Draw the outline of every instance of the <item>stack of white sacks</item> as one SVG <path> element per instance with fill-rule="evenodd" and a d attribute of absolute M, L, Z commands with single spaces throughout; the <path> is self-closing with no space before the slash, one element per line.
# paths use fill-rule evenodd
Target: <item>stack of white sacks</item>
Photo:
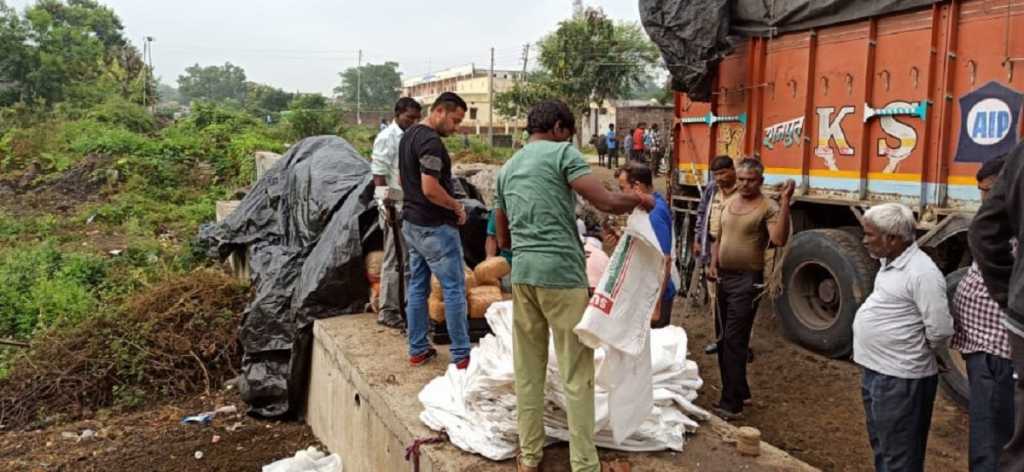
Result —
<path fill-rule="evenodd" d="M 628 451 L 682 450 L 686 433 L 694 432 L 698 426 L 697 420 L 707 420 L 710 414 L 693 403 L 702 384 L 696 363 L 687 359 L 687 337 L 684 329 L 674 326 L 653 330 L 646 327 L 639 331 L 643 347 L 631 353 L 617 350 L 615 339 L 603 339 L 600 332 L 584 334 L 588 318 L 595 320 L 589 327 L 601 330 L 601 318 L 592 317 L 590 309 L 576 330 L 588 345 L 601 345 L 595 351 L 596 376 L 595 389 L 596 442 L 599 447 Z M 463 371 L 450 365 L 445 374 L 432 380 L 418 395 L 425 409 L 420 415 L 421 421 L 433 430 L 446 432 L 451 442 L 461 449 L 495 460 L 504 460 L 514 456 L 518 448 L 512 346 L 512 301 L 493 303 L 485 316 L 494 334 L 481 339 L 478 346 L 472 350 L 470 367 Z M 550 345 L 547 372 L 545 428 L 550 441 L 567 441 L 569 436 L 562 383 L 558 374 L 556 355 Z M 643 219 L 631 217 L 627 228 L 636 238 L 624 238 L 612 257 L 644 257 L 643 251 L 651 248 L 651 234 Z M 623 309 L 638 309 L 630 303 L 621 303 Z M 613 319 L 620 310 L 616 306 L 611 313 Z M 649 376 L 649 383 L 636 378 Z M 637 246 L 630 249 L 628 239 Z M 645 353 L 649 345 L 649 364 Z M 652 267 L 645 263 L 637 267 Z M 641 313 L 652 312 L 644 308 Z"/>

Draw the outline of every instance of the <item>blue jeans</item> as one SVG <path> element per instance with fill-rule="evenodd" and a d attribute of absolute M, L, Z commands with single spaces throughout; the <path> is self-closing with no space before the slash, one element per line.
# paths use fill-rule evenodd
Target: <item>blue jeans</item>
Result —
<path fill-rule="evenodd" d="M 862 382 L 862 394 L 866 417 L 869 440 L 873 450 L 876 472 L 922 472 L 924 467 L 926 447 L 938 381 L 938 375 L 917 379 L 906 379 L 889 376 L 864 368 Z"/>
<path fill-rule="evenodd" d="M 1014 432 L 1014 368 L 1011 360 L 996 356 L 983 352 L 964 354 L 970 388 L 969 417 L 970 425 L 969 440 L 969 460 L 971 472 L 997 472 L 999 459 L 1003 446 L 1007 444 Z"/>
<path fill-rule="evenodd" d="M 456 363 L 469 356 L 470 348 L 463 255 L 459 231 L 450 225 L 441 225 L 436 227 L 420 226 L 405 221 L 402 225 L 402 232 L 408 248 L 409 279 L 406 310 L 410 357 L 425 353 L 430 347 L 427 336 L 428 324 L 427 300 L 431 289 L 431 274 L 436 275 L 442 286 L 447 330 L 451 341 L 451 362 Z"/>

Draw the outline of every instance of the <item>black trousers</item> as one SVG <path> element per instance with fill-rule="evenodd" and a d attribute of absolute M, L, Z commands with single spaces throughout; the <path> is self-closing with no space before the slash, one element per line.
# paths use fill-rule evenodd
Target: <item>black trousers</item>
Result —
<path fill-rule="evenodd" d="M 1003 449 L 999 462 L 999 471 L 1014 472 L 1024 471 L 1024 375 L 1024 339 L 1010 330 L 1009 337 L 1011 352 L 1011 356 L 1014 368 L 1018 375 L 1015 386 L 1014 397 L 1015 408 L 1014 419 L 1014 432 L 1012 437 Z"/>
<path fill-rule="evenodd" d="M 1013 364 L 1011 360 L 989 354 L 985 352 L 977 352 L 964 355 L 970 388 L 969 419 L 970 424 L 969 439 L 969 460 L 971 472 L 997 472 L 1001 449 L 1009 442 L 1014 430 L 1014 395 Z"/>
<path fill-rule="evenodd" d="M 917 379 L 906 379 L 889 376 L 864 368 L 862 382 L 862 395 L 870 444 L 873 450 L 876 472 L 923 472 L 927 442 L 938 381 L 938 375 Z"/>
<path fill-rule="evenodd" d="M 731 271 L 719 269 L 717 298 L 718 314 L 721 318 L 722 333 L 718 351 L 718 361 L 722 382 L 722 391 L 719 407 L 734 413 L 742 412 L 744 400 L 752 398 L 746 374 L 750 337 L 757 309 L 758 296 L 763 279 L 763 272 L 751 272 Z"/>
<path fill-rule="evenodd" d="M 610 148 L 607 152 L 607 167 L 611 169 L 618 168 L 619 156 L 619 148 Z"/>

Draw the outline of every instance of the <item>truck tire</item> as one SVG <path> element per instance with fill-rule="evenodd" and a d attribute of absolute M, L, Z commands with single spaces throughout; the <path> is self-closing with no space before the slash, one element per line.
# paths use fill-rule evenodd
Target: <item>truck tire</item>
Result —
<path fill-rule="evenodd" d="M 878 265 L 854 235 L 839 229 L 817 229 L 797 233 L 791 241 L 789 251 L 783 262 L 783 292 L 775 301 L 775 308 L 787 337 L 807 349 L 832 358 L 847 358 L 852 352 L 852 324 L 857 310 L 871 292 Z"/>
<path fill-rule="evenodd" d="M 940 374 L 940 383 L 943 391 L 950 399 L 965 409 L 968 404 L 970 389 L 966 369 L 966 364 L 961 354 L 947 347 L 939 355 L 947 370 Z M 955 308 L 953 301 L 958 285 L 970 267 L 963 267 L 946 275 L 947 291 L 947 296 L 950 312 L 955 317 Z"/>

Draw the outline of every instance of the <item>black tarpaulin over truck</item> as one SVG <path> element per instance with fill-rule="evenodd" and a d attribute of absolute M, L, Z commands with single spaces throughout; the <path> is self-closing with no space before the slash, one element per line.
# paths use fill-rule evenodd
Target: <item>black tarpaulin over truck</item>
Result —
<path fill-rule="evenodd" d="M 734 46 L 745 36 L 772 36 L 787 32 L 815 28 L 928 6 L 939 0 L 668 0 L 640 0 L 639 5 L 642 24 L 653 42 L 659 47 L 672 77 L 672 89 L 684 92 L 694 101 L 709 101 L 715 70 L 720 60 L 732 52 Z"/>

